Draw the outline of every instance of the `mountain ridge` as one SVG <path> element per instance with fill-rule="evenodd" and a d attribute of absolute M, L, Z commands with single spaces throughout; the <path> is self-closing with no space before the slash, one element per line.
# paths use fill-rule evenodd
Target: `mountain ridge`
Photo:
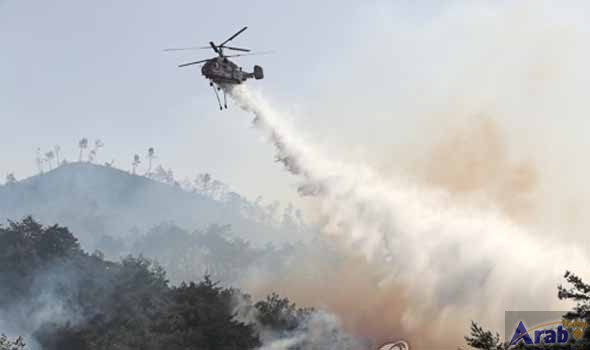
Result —
<path fill-rule="evenodd" d="M 180 186 L 164 183 L 144 176 L 132 174 L 116 168 L 82 162 L 63 165 L 45 173 L 32 176 L 17 182 L 0 186 L 0 221 L 17 220 L 27 216 L 32 216 L 45 224 L 57 223 L 69 227 L 79 233 L 80 240 L 87 249 L 92 249 L 97 239 L 102 236 L 124 237 L 138 231 L 144 231 L 163 222 L 172 222 L 188 229 L 202 228 L 214 224 L 231 225 L 235 233 L 241 237 L 253 242 L 270 240 L 277 241 L 288 240 L 294 230 L 301 229 L 294 218 L 284 220 L 277 225 L 270 221 L 263 222 L 255 217 L 268 214 L 255 212 L 264 209 L 234 192 L 226 192 L 223 199 L 214 198 L 196 190 L 188 191 Z"/>

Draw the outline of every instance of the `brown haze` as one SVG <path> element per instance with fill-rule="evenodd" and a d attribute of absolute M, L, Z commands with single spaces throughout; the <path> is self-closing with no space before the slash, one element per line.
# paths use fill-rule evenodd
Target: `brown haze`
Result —
<path fill-rule="evenodd" d="M 400 240 L 391 262 L 369 258 L 348 241 L 331 256 L 321 251 L 304 254 L 290 270 L 248 282 L 257 295 L 277 291 L 302 305 L 322 307 L 336 314 L 351 333 L 381 341 L 392 337 L 409 339 L 415 349 L 455 349 L 463 344 L 463 334 L 467 333 L 470 319 L 481 321 L 483 325 L 501 331 L 504 309 L 565 309 L 556 301 L 555 290 L 565 269 L 587 273 L 587 251 L 576 250 L 586 238 L 587 218 L 583 215 L 588 196 L 584 152 L 587 145 L 587 98 L 584 92 L 590 77 L 585 68 L 590 52 L 584 44 L 590 31 L 587 20 L 547 2 L 525 1 L 461 6 L 420 29 L 414 40 L 396 42 L 395 56 L 408 57 L 403 69 L 412 71 L 417 78 L 406 81 L 402 89 L 410 91 L 383 109 L 391 112 L 392 129 L 416 136 L 398 147 L 408 151 L 402 156 L 387 156 L 392 169 L 381 169 L 379 176 L 365 176 L 361 165 L 380 166 L 384 159 L 361 159 L 342 167 L 302 140 L 293 131 L 283 129 L 283 117 L 261 104 L 245 101 L 249 110 L 269 124 L 261 129 L 287 141 L 275 144 L 283 163 L 297 160 L 298 169 L 310 170 L 307 177 L 294 172 L 303 183 L 325 184 L 329 191 L 316 192 L 317 216 L 327 216 L 326 235 L 339 234 L 354 242 L 360 236 L 368 241 L 366 252 L 381 249 L 380 235 Z M 396 175 L 408 177 L 421 191 L 397 183 Z M 430 205 L 430 189 L 443 193 L 442 200 Z M 408 126 L 418 120 L 415 134 Z M 381 148 L 370 151 L 382 157 Z M 421 115 L 432 116 L 431 120 L 421 120 Z M 413 66 L 423 58 L 426 65 Z M 390 62 L 384 62 L 383 67 L 396 66 Z M 343 159 L 350 152 L 342 148 Z M 368 124 L 371 118 L 358 118 Z M 550 259 L 538 258 L 550 253 Z"/>
<path fill-rule="evenodd" d="M 423 162 L 414 168 L 418 170 L 417 178 L 427 184 L 441 188 L 456 196 L 461 200 L 470 200 L 474 203 L 483 206 L 491 206 L 501 210 L 508 216 L 517 221 L 529 221 L 535 209 L 534 195 L 539 183 L 539 173 L 532 161 L 528 160 L 513 159 L 506 140 L 501 129 L 492 119 L 484 117 L 473 120 L 468 124 L 457 129 L 449 131 L 445 136 L 431 146 L 429 153 Z"/>
<path fill-rule="evenodd" d="M 323 256 L 321 251 L 306 251 L 297 260 L 305 263 L 291 266 L 289 270 L 249 285 L 253 280 L 243 282 L 257 298 L 276 292 L 297 302 L 298 304 L 326 310 L 337 315 L 346 331 L 361 338 L 370 339 L 374 347 L 386 341 L 404 339 L 410 339 L 417 349 L 430 349 L 435 345 L 439 348 L 456 348 L 457 341 L 462 335 L 456 332 L 456 327 L 451 328 L 455 333 L 438 332 L 435 323 L 438 315 L 433 315 L 433 327 L 429 326 L 414 328 L 403 324 L 404 316 L 408 311 L 406 306 L 419 304 L 420 300 L 413 298 L 403 286 L 390 280 L 383 280 L 389 270 L 386 265 L 370 263 L 364 256 L 349 250 L 343 246 L 338 246 L 337 257 L 330 259 Z M 450 316 L 447 321 L 454 317 Z"/>
<path fill-rule="evenodd" d="M 331 249 L 322 246 L 320 240 L 295 256 L 288 268 L 254 276 L 244 276 L 243 286 L 259 297 L 275 291 L 302 305 L 309 305 L 334 313 L 350 333 L 378 342 L 405 337 L 417 349 L 454 349 L 463 344 L 463 336 L 468 330 L 470 318 L 499 329 L 501 309 L 550 307 L 555 301 L 554 284 L 566 267 L 547 261 L 545 266 L 560 269 L 556 274 L 533 276 L 540 267 L 530 264 L 532 256 L 546 247 L 544 242 L 532 239 L 529 232 L 486 210 L 457 209 L 451 196 L 464 197 L 481 205 L 497 207 L 517 219 L 525 218 L 533 209 L 530 198 L 536 191 L 538 174 L 531 163 L 513 158 L 499 128 L 490 120 L 481 120 L 463 127 L 432 143 L 421 172 L 413 175 L 433 187 L 445 188 L 452 200 L 399 183 L 348 164 L 334 163 L 299 138 L 274 109 L 263 100 L 245 90 L 236 90 L 231 93 L 245 110 L 256 114 L 256 126 L 270 134 L 269 139 L 277 149 L 277 159 L 285 164 L 285 168 L 301 178 L 308 187 L 322 189 L 311 194 L 320 204 L 318 216 L 326 216 L 322 226 Z M 554 256 L 572 256 L 570 250 L 556 246 Z M 534 284 L 518 278 L 514 271 L 535 277 Z M 581 266 L 584 261 L 575 256 L 567 266 Z M 531 287 L 543 285 L 542 291 Z M 509 250 L 514 243 L 519 249 Z"/>
<path fill-rule="evenodd" d="M 247 288 L 260 298 L 274 291 L 286 296 L 300 304 L 328 310 L 338 316 L 346 330 L 355 335 L 372 339 L 376 344 L 395 339 L 410 339 L 414 347 L 420 349 L 430 349 L 434 347 L 448 349 L 456 348 L 463 334 L 457 330 L 466 329 L 465 320 L 451 314 L 445 316 L 447 328 L 437 323 L 439 315 L 432 314 L 432 323 L 415 328 L 404 323 L 404 317 L 410 312 L 407 305 L 419 305 L 421 301 L 412 297 L 404 286 L 386 277 L 390 271 L 387 265 L 368 261 L 365 256 L 348 249 L 344 243 L 337 247 L 337 259 L 328 259 L 319 251 L 305 251 L 297 260 L 305 263 L 292 266 L 290 270 L 256 282 Z M 450 131 L 428 148 L 427 156 L 420 160 L 415 160 L 414 173 L 408 175 L 425 184 L 445 190 L 458 199 L 485 207 L 493 207 L 501 210 L 516 221 L 530 220 L 535 208 L 533 198 L 540 178 L 532 161 L 513 159 L 505 137 L 497 124 L 489 118 L 478 118 L 459 128 Z M 455 321 L 455 326 L 449 327 Z"/>
<path fill-rule="evenodd" d="M 426 305 L 420 312 L 427 320 L 410 320 L 416 310 L 429 303 L 412 294 L 412 288 L 406 288 L 403 282 L 391 275 L 391 267 L 381 259 L 371 260 L 342 241 L 339 236 L 329 236 L 333 251 L 320 248 L 304 250 L 295 260 L 299 263 L 291 265 L 287 271 L 275 272 L 262 278 L 246 278 L 243 285 L 259 298 L 275 291 L 300 304 L 326 310 L 338 316 L 347 332 L 360 337 L 371 339 L 375 346 L 388 340 L 405 339 L 410 341 L 414 349 L 456 349 L 468 328 L 468 320 L 464 318 L 464 310 L 454 313 L 452 307 L 436 309 Z M 442 189 L 458 200 L 486 208 L 499 209 L 515 221 L 529 221 L 535 216 L 534 196 L 539 184 L 539 174 L 533 163 L 527 160 L 515 159 L 511 154 L 508 143 L 499 126 L 490 118 L 479 118 L 446 133 L 427 147 L 427 156 L 419 160 L 415 159 L 414 173 L 407 175 L 429 187 Z"/>

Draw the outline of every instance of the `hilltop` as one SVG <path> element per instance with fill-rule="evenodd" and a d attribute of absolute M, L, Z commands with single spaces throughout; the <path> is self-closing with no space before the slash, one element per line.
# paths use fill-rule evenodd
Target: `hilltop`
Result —
<path fill-rule="evenodd" d="M 291 208 L 281 215 L 257 202 L 251 202 L 234 192 L 229 191 L 213 196 L 208 193 L 174 183 L 163 183 L 147 177 L 132 174 L 112 167 L 97 165 L 86 162 L 77 162 L 63 165 L 46 173 L 33 176 L 18 182 L 0 186 L 0 220 L 17 220 L 30 215 L 45 224 L 59 223 L 76 231 L 85 249 L 93 249 L 97 241 L 104 236 L 123 238 L 143 232 L 163 222 L 171 222 L 188 229 L 201 229 L 211 225 L 231 225 L 234 234 L 253 242 L 287 240 L 303 227 Z"/>

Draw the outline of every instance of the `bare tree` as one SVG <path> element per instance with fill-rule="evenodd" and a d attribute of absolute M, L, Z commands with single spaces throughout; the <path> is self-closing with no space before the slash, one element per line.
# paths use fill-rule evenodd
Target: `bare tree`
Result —
<path fill-rule="evenodd" d="M 153 175 L 152 174 L 153 178 L 154 179 L 163 183 L 170 184 L 174 184 L 174 175 L 172 170 L 171 169 L 165 170 L 162 165 L 158 165 L 155 169 Z"/>
<path fill-rule="evenodd" d="M 54 152 L 56 160 L 56 167 L 59 167 L 61 164 L 60 159 L 60 155 L 61 147 L 59 145 L 55 145 L 54 148 Z"/>
<path fill-rule="evenodd" d="M 205 194 L 207 194 L 210 190 L 211 185 L 212 181 L 211 175 L 207 173 L 203 173 L 205 174 L 198 174 L 193 182 L 194 182 L 194 189 L 198 192 Z"/>
<path fill-rule="evenodd" d="M 39 172 L 39 174 L 43 174 L 44 171 L 43 166 L 43 159 L 41 155 L 41 149 L 39 148 L 37 148 L 36 153 L 36 162 Z"/>
<path fill-rule="evenodd" d="M 203 174 L 198 174 L 196 178 L 194 179 L 192 188 L 193 192 L 197 192 L 201 194 L 209 196 L 211 198 L 220 199 L 229 192 L 228 186 L 221 182 L 212 178 L 210 174 L 207 173 Z"/>
<path fill-rule="evenodd" d="M 55 155 L 53 151 L 49 151 L 45 153 L 45 160 L 48 164 L 49 166 L 49 170 L 52 170 L 53 166 L 53 160 L 55 157 Z"/>
<path fill-rule="evenodd" d="M 87 149 L 88 145 L 88 139 L 86 138 L 82 138 L 79 142 L 80 153 L 79 154 L 79 162 L 83 161 L 82 160 L 84 150 Z"/>
<path fill-rule="evenodd" d="M 148 156 L 147 154 L 148 162 L 148 168 L 147 172 L 148 178 L 151 174 L 152 164 L 153 159 L 155 159 L 156 158 L 155 153 L 155 151 L 153 147 L 150 147 L 148 150 Z"/>
<path fill-rule="evenodd" d="M 15 173 L 8 173 L 6 176 L 6 185 L 10 185 L 18 183 L 17 182 L 17 180 L 14 174 Z"/>
<path fill-rule="evenodd" d="M 104 143 L 99 139 L 97 139 L 94 144 L 94 148 L 90 151 L 88 160 L 92 163 L 95 159 L 100 148 L 104 147 Z"/>
<path fill-rule="evenodd" d="M 139 155 L 137 154 L 135 154 L 133 158 L 132 167 L 133 167 L 132 174 L 136 175 L 136 170 L 139 165 L 141 164 L 141 160 Z"/>
<path fill-rule="evenodd" d="M 97 150 L 93 149 L 89 152 L 88 158 L 88 162 L 90 163 L 93 163 L 96 156 L 96 151 Z"/>

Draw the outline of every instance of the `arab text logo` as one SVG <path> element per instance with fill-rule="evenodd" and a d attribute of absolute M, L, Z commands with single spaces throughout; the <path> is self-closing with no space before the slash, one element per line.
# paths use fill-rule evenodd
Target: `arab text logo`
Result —
<path fill-rule="evenodd" d="M 564 344 L 570 340 L 579 340 L 583 335 L 584 330 L 587 326 L 587 322 L 574 320 L 574 321 L 563 320 L 561 321 L 549 322 L 537 325 L 528 329 L 523 321 L 519 322 L 514 332 L 509 345 L 512 346 L 522 343 L 526 345 L 551 344 Z"/>

